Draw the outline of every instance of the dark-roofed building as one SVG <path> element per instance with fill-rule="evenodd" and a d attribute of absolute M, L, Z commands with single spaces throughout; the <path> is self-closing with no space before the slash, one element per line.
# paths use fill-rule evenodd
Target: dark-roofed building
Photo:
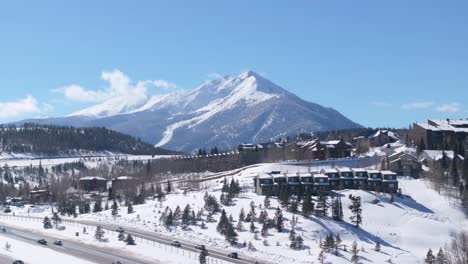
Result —
<path fill-rule="evenodd" d="M 133 177 L 129 176 L 120 176 L 118 177 L 114 177 L 111 182 L 112 188 L 110 192 L 110 196 L 113 198 L 119 197 L 129 197 L 137 194 L 138 181 Z"/>
<path fill-rule="evenodd" d="M 78 189 L 83 190 L 88 192 L 95 191 L 97 191 L 102 192 L 107 190 L 107 179 L 97 176 L 87 176 L 79 179 Z"/>
<path fill-rule="evenodd" d="M 418 160 L 416 156 L 410 153 L 398 152 L 388 156 L 388 170 L 396 172 L 398 175 L 415 177 L 416 179 L 422 171 L 422 164 Z"/>

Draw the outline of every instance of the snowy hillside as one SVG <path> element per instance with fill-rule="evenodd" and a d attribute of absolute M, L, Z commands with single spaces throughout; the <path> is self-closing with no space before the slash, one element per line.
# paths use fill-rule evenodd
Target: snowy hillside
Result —
<path fill-rule="evenodd" d="M 266 141 L 282 133 L 293 133 L 301 130 L 308 131 L 329 130 L 359 127 L 359 125 L 348 119 L 332 108 L 323 107 L 317 104 L 305 101 L 272 82 L 252 71 L 247 71 L 235 77 L 228 76 L 208 81 L 191 91 L 185 92 L 174 92 L 167 94 L 150 96 L 146 98 L 140 98 L 135 102 L 123 102 L 124 98 L 114 98 L 102 103 L 61 118 L 29 120 L 29 122 L 61 124 L 79 126 L 104 126 L 128 134 L 132 135 L 162 147 L 177 150 L 191 151 L 197 148 L 217 146 L 221 148 L 234 147 L 243 142 L 259 142 Z"/>
<path fill-rule="evenodd" d="M 361 263 L 422 263 L 428 249 L 437 250 L 450 240 L 452 235 L 463 230 L 468 231 L 468 221 L 459 209 L 429 187 L 425 181 L 420 179 L 400 178 L 399 183 L 404 196 L 400 197 L 395 196 L 395 201 L 391 204 L 389 195 L 359 190 L 345 190 L 337 192 L 343 202 L 344 221 L 336 221 L 329 217 L 320 217 L 313 215 L 307 218 L 299 214 L 295 232 L 304 239 L 304 248 L 296 250 L 289 248 L 289 236 L 293 214 L 283 208 L 283 214 L 285 219 L 284 230 L 279 233 L 275 228 L 270 228 L 266 237 L 260 235 L 262 225 L 255 221 L 256 234 L 250 232 L 250 222 L 243 223 L 244 231 L 238 231 L 238 241 L 252 244 L 253 248 L 233 246 L 226 242 L 223 236 L 215 230 L 220 217 L 219 212 L 212 217 L 217 221 L 206 222 L 206 229 L 201 229 L 200 224 L 190 225 L 185 230 L 179 225 L 169 228 L 164 227 L 159 219 L 166 206 L 174 210 L 178 206 L 183 210 L 187 204 L 196 212 L 203 207 L 205 191 L 219 199 L 221 192 L 220 179 L 208 182 L 206 190 L 168 194 L 163 202 L 151 201 L 134 207 L 135 213 L 127 214 L 126 206 L 121 208 L 118 217 L 114 218 L 109 210 L 103 212 L 79 215 L 78 218 L 102 222 L 114 223 L 123 227 L 136 228 L 167 235 L 175 239 L 203 244 L 210 248 L 219 248 L 228 251 L 237 251 L 242 255 L 269 261 L 275 263 L 318 263 L 317 258 L 320 252 L 319 241 L 323 241 L 328 234 L 339 235 L 348 251 L 340 250 L 338 256 L 330 253 L 326 255 L 328 263 L 349 263 L 351 258 L 350 248 L 353 242 L 357 241 Z M 289 165 L 267 164 L 248 168 L 234 176 L 245 189 L 229 206 L 222 206 L 228 216 L 232 215 L 234 220 L 233 225 L 238 226 L 240 210 L 244 208 L 246 215 L 251 209 L 251 203 L 254 203 L 257 216 L 264 208 L 264 197 L 254 194 L 251 189 L 252 178 L 260 172 L 275 169 L 292 172 L 299 171 L 308 171 L 307 167 Z M 350 195 L 361 197 L 363 221 L 361 227 L 355 228 L 350 221 L 351 212 L 348 208 Z M 274 217 L 279 202 L 272 197 L 270 207 L 266 209 L 269 219 Z M 30 212 L 31 215 L 42 216 L 51 212 L 46 208 L 36 208 Z M 13 208 L 17 215 L 27 214 L 27 208 Z M 377 242 L 381 243 L 381 251 L 377 253 L 374 249 Z M 207 217 L 205 211 L 203 218 Z M 313 202 L 317 202 L 316 196 Z"/>

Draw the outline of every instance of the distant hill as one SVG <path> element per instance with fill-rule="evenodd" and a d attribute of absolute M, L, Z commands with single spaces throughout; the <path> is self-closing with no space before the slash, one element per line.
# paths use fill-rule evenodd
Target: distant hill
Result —
<path fill-rule="evenodd" d="M 99 152 L 106 152 L 140 155 L 159 155 L 170 154 L 174 152 L 159 148 L 128 135 L 105 128 L 90 127 L 84 128 L 26 123 L 20 126 L 12 125 L 4 125 L 0 126 L 0 152 L 5 153 L 30 153 L 38 155 L 60 155 Z"/>

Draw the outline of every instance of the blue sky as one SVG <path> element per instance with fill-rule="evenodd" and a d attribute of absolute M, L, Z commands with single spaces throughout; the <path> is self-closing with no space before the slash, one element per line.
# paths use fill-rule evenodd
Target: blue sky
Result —
<path fill-rule="evenodd" d="M 102 77 L 120 73 L 132 80 L 136 89 L 140 80 L 156 80 L 143 91 L 149 94 L 166 92 L 175 89 L 191 89 L 215 74 L 234 75 L 248 69 L 252 69 L 303 98 L 338 110 L 355 121 L 367 126 L 407 126 L 412 122 L 438 117 L 468 118 L 468 1 L 122 1 L 77 1 L 73 3 L 61 1 L 9 1 L 0 5 L 0 90 L 0 122 L 40 116 L 61 116 L 94 104 L 111 95 L 98 92 L 108 90 L 108 83 Z M 74 84 L 89 96 L 89 100 L 64 95 L 63 88 Z"/>

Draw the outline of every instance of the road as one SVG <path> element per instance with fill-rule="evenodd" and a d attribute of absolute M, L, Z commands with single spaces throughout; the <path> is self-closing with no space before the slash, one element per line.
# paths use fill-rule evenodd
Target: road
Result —
<path fill-rule="evenodd" d="M 125 227 L 125 232 L 137 237 L 138 237 L 170 246 L 171 242 L 175 239 L 153 232 L 143 231 L 135 228 L 131 228 Z M 239 259 L 233 259 L 227 256 L 229 252 L 224 251 L 211 247 L 205 245 L 210 257 L 225 261 L 226 262 L 238 264 L 251 264 L 256 263 L 256 259 L 239 256 Z M 99 222 L 90 221 L 84 220 L 70 220 L 70 221 L 82 224 L 95 226 L 100 225 L 104 229 L 113 231 L 120 226 L 116 225 Z M 200 251 L 194 247 L 198 244 L 192 242 L 179 240 L 181 243 L 183 249 L 192 252 L 199 253 Z M 258 263 L 266 264 L 267 262 L 262 261 L 258 261 Z"/>
<path fill-rule="evenodd" d="M 11 264 L 14 260 L 7 256 L 0 255 L 0 264 Z"/>
<path fill-rule="evenodd" d="M 260 260 L 239 255 L 239 259 L 232 259 L 227 256 L 230 252 L 225 251 L 212 247 L 207 246 L 205 245 L 210 257 L 225 261 L 225 262 L 239 264 L 252 264 L 257 262 L 263 264 L 271 264 L 271 262 Z M 170 245 L 174 238 L 169 237 L 155 232 L 146 231 L 135 228 L 131 228 L 125 227 L 125 232 L 130 234 L 133 236 L 166 245 Z M 114 231 L 120 226 L 118 225 L 100 222 L 86 220 L 66 219 L 66 221 L 91 226 L 96 226 L 100 225 L 104 229 L 110 231 Z M 193 248 L 198 244 L 188 241 L 183 241 L 178 239 L 181 243 L 183 249 L 192 252 L 199 253 L 199 250 Z M 39 217 L 28 216 L 19 216 L 22 218 L 28 218 L 43 219 Z M 8 215 L 8 218 L 11 219 L 12 215 Z M 4 216 L 2 213 L 0 216 Z"/>
<path fill-rule="evenodd" d="M 47 247 L 53 250 L 82 259 L 101 264 L 109 263 L 110 264 L 114 261 L 120 261 L 126 264 L 139 264 L 150 263 L 148 261 L 139 259 L 134 256 L 129 256 L 128 252 L 93 246 L 71 240 L 60 238 L 63 242 L 63 246 L 57 246 L 53 244 L 53 241 L 59 238 L 48 235 L 40 234 L 24 229 L 15 227 L 11 227 L 7 225 L 6 232 L 2 234 L 31 244 L 35 246 L 40 246 Z M 39 239 L 46 239 L 49 245 L 44 246 L 37 243 Z M 4 262 L 0 257 L 0 263 Z M 10 263 L 13 261 L 9 260 L 10 261 L 4 263 Z M 156 263 L 153 260 L 151 263 Z"/>

